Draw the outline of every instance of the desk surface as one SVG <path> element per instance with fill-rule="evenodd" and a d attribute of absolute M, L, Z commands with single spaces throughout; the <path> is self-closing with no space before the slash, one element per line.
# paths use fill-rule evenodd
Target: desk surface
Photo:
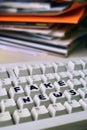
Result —
<path fill-rule="evenodd" d="M 0 64 L 5 63 L 21 62 L 30 61 L 36 61 L 41 60 L 39 61 L 44 60 L 49 60 L 61 58 L 59 55 L 50 55 L 44 54 L 36 55 L 23 52 L 15 51 L 14 51 L 10 49 L 4 49 L 0 48 Z M 65 58 L 78 57 L 82 57 L 87 56 L 87 48 L 85 48 L 85 47 L 81 45 L 82 46 L 80 46 L 72 51 L 72 53 L 67 57 Z"/>

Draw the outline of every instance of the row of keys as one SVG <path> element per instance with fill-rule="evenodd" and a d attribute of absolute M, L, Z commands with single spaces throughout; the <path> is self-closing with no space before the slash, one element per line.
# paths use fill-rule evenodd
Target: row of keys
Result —
<path fill-rule="evenodd" d="M 20 85 L 19 87 L 15 87 L 10 89 L 8 95 L 7 93 L 5 89 L 6 88 L 1 89 L 0 96 L 0 105 L 1 109 L 0 107 L 1 111 L 2 111 L 7 108 L 15 105 L 16 106 L 20 109 L 21 109 L 27 106 L 30 110 L 33 106 L 38 106 L 43 105 L 47 106 L 51 103 L 54 104 L 59 102 L 64 103 L 66 101 L 77 100 L 78 102 L 81 98 L 83 99 L 87 98 L 87 87 L 81 88 L 80 87 L 77 91 L 74 89 L 68 89 L 63 92 L 59 91 L 55 91 L 51 92 L 47 95 L 46 93 L 42 93 L 35 88 L 35 86 L 32 86 L 32 90 L 33 90 L 31 94 L 29 93 L 31 92 L 27 91 L 27 90 L 31 89 L 27 87 L 30 87 L 28 86 L 25 88 L 25 93 L 23 90 Z M 25 94 L 26 91 L 27 94 Z M 9 97 L 10 95 L 10 99 Z"/>
<path fill-rule="evenodd" d="M 38 75 L 34 75 L 22 77 L 15 77 L 15 76 L 13 77 L 0 79 L 0 88 L 6 87 L 6 88 L 8 91 L 10 87 L 13 86 L 18 86 L 22 85 L 20 86 L 24 87 L 29 84 L 35 84 L 40 85 L 41 83 L 50 82 L 55 83 L 53 82 L 63 80 L 67 82 L 68 80 L 71 81 L 67 83 L 69 83 L 70 86 L 72 81 L 73 82 L 80 82 L 84 85 L 82 86 L 86 86 L 87 82 L 87 70 L 83 70 L 85 71 L 71 71 L 65 72 L 53 73 Z M 76 79 L 78 80 L 75 80 Z M 81 81 L 78 81 L 79 80 Z"/>
<path fill-rule="evenodd" d="M 27 122 L 35 120 L 43 119 L 45 118 L 63 115 L 81 111 L 83 110 L 87 110 L 87 98 L 85 99 L 80 99 L 80 101 L 79 102 L 75 100 L 69 101 L 71 102 L 66 101 L 64 104 L 60 103 L 53 104 L 49 104 L 49 106 L 47 107 L 43 105 L 35 107 L 32 108 L 31 111 L 27 108 L 19 109 L 15 109 L 13 113 L 7 112 L 9 111 L 5 111 L 2 113 L 0 113 L 0 126 L 13 124 L 13 123 L 17 124 L 25 122 Z"/>
<path fill-rule="evenodd" d="M 77 62 L 73 61 L 69 61 L 68 64 L 64 64 L 61 62 L 57 63 L 59 62 L 51 63 L 45 64 L 47 63 L 38 65 L 37 64 L 33 65 L 28 65 L 28 67 L 24 66 L 17 66 L 13 69 L 17 77 L 20 76 L 24 75 L 25 76 L 30 75 L 43 74 L 47 73 L 45 74 L 50 73 L 64 72 L 70 69 L 71 70 L 78 70 L 87 69 L 87 61 L 80 61 L 82 62 L 75 61 Z"/>
<path fill-rule="evenodd" d="M 36 84 L 29 84 L 31 85 L 24 83 L 25 84 L 21 84 L 21 83 L 14 86 L 11 85 L 13 84 L 8 83 L 7 85 L 5 82 L 3 86 L 0 86 L 1 88 L 0 95 L 0 99 L 4 97 L 7 97 L 8 94 L 11 98 L 17 98 L 22 95 L 23 96 L 26 92 L 26 95 L 32 95 L 32 98 L 35 94 L 42 93 L 46 93 L 48 95 L 52 92 L 61 91 L 62 93 L 67 90 L 74 89 L 77 91 L 79 89 L 85 89 L 84 92 L 86 92 L 87 90 L 86 91 L 87 85 L 87 77 L 85 78 L 81 78 L 80 80 L 76 79 L 71 79 L 66 82 L 63 80 L 55 81 L 54 83 L 48 82 L 38 84 L 40 85 Z"/>
<path fill-rule="evenodd" d="M 51 73 L 64 72 L 70 70 L 80 70 L 87 69 L 87 61 L 85 60 L 81 60 L 79 61 L 69 61 L 69 62 L 64 64 L 61 62 L 48 63 L 46 64 L 47 63 L 40 64 L 36 65 L 38 64 L 30 65 L 19 65 L 12 68 L 13 71 L 17 77 L 32 75 L 43 74 Z M 0 79 L 4 78 L 8 78 L 9 76 L 9 71 L 8 67 L 7 69 L 3 67 L 0 67 Z"/>
<path fill-rule="evenodd" d="M 13 87 L 10 81 L 10 83 L 8 82 L 5 83 L 5 81 L 3 85 L 0 85 L 2 91 L 3 88 L 6 89 L 7 92 L 9 92 L 10 96 L 13 90 L 15 91 L 19 91 L 19 89 L 21 93 L 24 89 L 25 90 L 27 94 L 28 93 L 32 92 L 32 90 L 37 91 L 35 90 L 40 91 L 43 93 L 47 93 L 48 94 L 53 91 L 61 91 L 63 92 L 68 89 L 74 89 L 78 90 L 78 88 L 82 88 L 87 86 L 87 78 L 81 78 L 80 80 L 76 79 L 71 79 L 66 82 L 63 80 L 56 81 L 53 83 L 49 82 L 41 83 L 39 85 L 35 83 L 33 84 L 31 83 L 30 85 L 25 82 L 23 84 L 21 83 L 14 86 Z"/>

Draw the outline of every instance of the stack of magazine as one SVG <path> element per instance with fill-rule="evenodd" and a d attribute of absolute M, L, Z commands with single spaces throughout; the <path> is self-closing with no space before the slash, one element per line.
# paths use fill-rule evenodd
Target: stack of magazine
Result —
<path fill-rule="evenodd" d="M 0 5 L 0 45 L 4 45 L 7 46 L 20 48 L 24 49 L 28 49 L 32 48 L 50 53 L 60 54 L 61 55 L 66 56 L 78 45 L 82 42 L 85 41 L 87 34 L 87 16 L 86 12 L 87 4 L 86 0 L 75 0 L 77 1 L 70 0 L 42 0 L 16 0 L 12 1 L 12 0 L 1 0 Z"/>

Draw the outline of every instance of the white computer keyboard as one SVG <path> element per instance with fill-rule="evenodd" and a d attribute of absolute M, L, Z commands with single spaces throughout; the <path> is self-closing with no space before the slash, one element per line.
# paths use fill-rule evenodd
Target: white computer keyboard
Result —
<path fill-rule="evenodd" d="M 34 62 L 17 63 L 0 65 L 0 130 L 38 130 L 47 129 L 51 130 L 55 129 L 60 130 L 87 130 L 87 57 L 83 57 L 85 58 L 69 59 L 64 60 L 66 59 L 52 61 Z"/>

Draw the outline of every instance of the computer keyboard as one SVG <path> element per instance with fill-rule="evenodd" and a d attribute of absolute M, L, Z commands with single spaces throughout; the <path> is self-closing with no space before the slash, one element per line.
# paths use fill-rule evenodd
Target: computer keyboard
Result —
<path fill-rule="evenodd" d="M 0 66 L 0 130 L 38 130 L 46 129 L 51 130 L 55 129 L 60 130 L 87 130 L 87 57 L 82 57 L 84 58 L 62 59 L 55 60 L 49 61 L 26 62 L 22 63 L 2 64 Z"/>

